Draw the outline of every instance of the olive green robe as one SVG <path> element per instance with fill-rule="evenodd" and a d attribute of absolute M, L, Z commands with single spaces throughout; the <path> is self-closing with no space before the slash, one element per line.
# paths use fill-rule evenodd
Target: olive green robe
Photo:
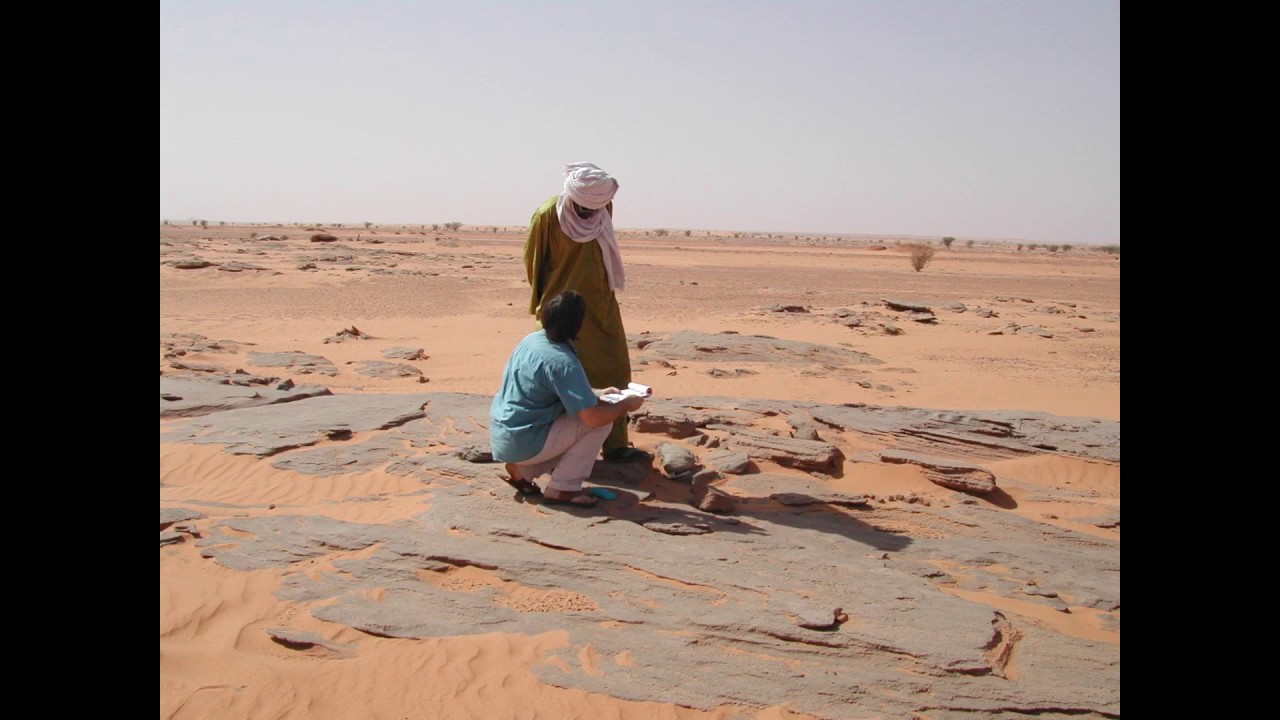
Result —
<path fill-rule="evenodd" d="M 610 288 L 599 241 L 575 242 L 562 231 L 556 211 L 557 194 L 538 208 L 532 216 L 524 257 L 528 280 L 532 290 L 529 311 L 541 320 L 541 304 L 565 290 L 573 290 L 584 296 L 588 311 L 577 342 L 578 354 L 593 388 L 615 387 L 624 389 L 631 380 L 631 369 L 625 331 L 615 294 Z M 605 451 L 628 446 L 627 419 L 624 414 L 615 424 L 603 447 Z M 612 215 L 614 206 L 610 203 L 606 209 Z"/>

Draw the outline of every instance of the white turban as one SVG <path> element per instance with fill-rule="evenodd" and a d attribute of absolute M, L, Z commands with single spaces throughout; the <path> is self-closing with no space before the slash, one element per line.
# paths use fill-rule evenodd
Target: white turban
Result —
<path fill-rule="evenodd" d="M 580 218 L 569 205 L 568 199 L 586 209 L 601 210 L 611 202 L 618 189 L 617 180 L 592 163 L 579 162 L 566 165 L 564 188 L 557 201 L 557 213 L 561 227 L 568 237 L 576 242 L 583 243 L 595 240 L 600 244 L 610 288 L 619 291 L 625 289 L 625 272 L 614 233 L 611 213 L 605 211 L 597 212 L 587 219 Z"/>

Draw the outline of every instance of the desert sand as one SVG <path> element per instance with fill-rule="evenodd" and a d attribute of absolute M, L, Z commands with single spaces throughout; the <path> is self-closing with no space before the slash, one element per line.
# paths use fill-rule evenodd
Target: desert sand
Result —
<path fill-rule="evenodd" d="M 511 348 L 533 328 L 522 261 L 522 227 L 219 225 L 160 225 L 160 717 L 165 718 L 828 718 L 1117 717 L 1120 712 L 1120 259 L 1083 245 L 1057 253 L 986 241 L 943 249 L 918 273 L 908 262 L 908 238 L 769 236 L 765 233 L 619 231 L 629 288 L 619 295 L 636 379 L 656 395 L 632 420 L 632 443 L 657 454 L 653 467 L 599 464 L 591 482 L 619 495 L 591 509 L 554 507 L 516 495 L 487 456 L 487 407 Z"/>

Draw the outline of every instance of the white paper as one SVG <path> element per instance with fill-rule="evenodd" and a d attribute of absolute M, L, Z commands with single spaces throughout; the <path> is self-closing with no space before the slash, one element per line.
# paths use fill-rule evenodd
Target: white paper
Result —
<path fill-rule="evenodd" d="M 611 403 L 616 403 L 621 401 L 628 397 L 649 397 L 652 393 L 652 389 L 648 386 L 639 383 L 631 382 L 628 387 L 617 393 L 611 393 L 600 396 L 605 401 Z"/>

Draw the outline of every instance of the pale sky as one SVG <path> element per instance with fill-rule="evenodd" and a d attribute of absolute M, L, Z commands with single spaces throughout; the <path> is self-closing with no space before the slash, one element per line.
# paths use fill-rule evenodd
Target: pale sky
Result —
<path fill-rule="evenodd" d="M 280 222 L 527 224 L 533 209 L 562 189 L 565 162 L 592 161 L 619 179 L 614 219 L 618 227 L 1008 239 L 1047 243 L 1120 243 L 1120 3 L 1116 0 L 605 0 L 551 2 L 478 0 L 160 0 L 160 218 L 173 221 Z"/>

